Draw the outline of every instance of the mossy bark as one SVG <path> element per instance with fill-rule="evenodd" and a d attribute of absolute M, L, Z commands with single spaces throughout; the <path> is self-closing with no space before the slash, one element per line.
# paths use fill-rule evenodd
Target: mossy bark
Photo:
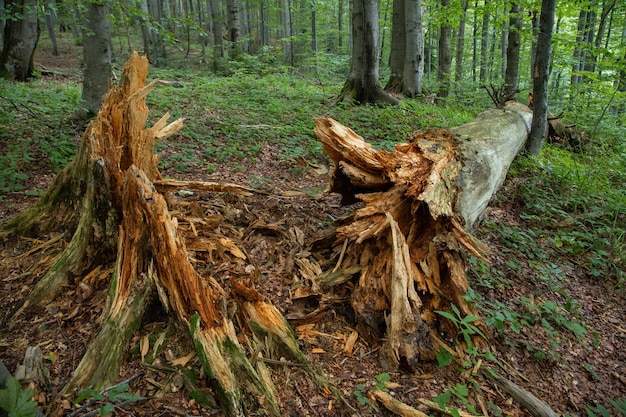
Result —
<path fill-rule="evenodd" d="M 107 93 L 98 116 L 87 128 L 77 155 L 38 202 L 19 216 L 1 226 L 0 236 L 23 234 L 37 235 L 67 228 L 69 243 L 31 293 L 30 304 L 42 303 L 57 295 L 68 285 L 76 284 L 89 275 L 107 279 L 107 274 L 90 274 L 91 271 L 108 270 L 114 265 L 101 327 L 63 392 L 69 394 L 86 387 L 100 387 L 116 381 L 132 336 L 139 326 L 156 289 L 164 310 L 188 327 L 203 367 L 212 378 L 222 409 L 230 416 L 246 416 L 249 404 L 257 404 L 269 415 L 280 416 L 280 408 L 267 367 L 262 362 L 252 363 L 240 343 L 234 323 L 225 306 L 225 299 L 241 303 L 239 323 L 247 323 L 248 329 L 257 334 L 272 334 L 279 350 L 304 366 L 321 386 L 326 386 L 325 378 L 311 366 L 306 357 L 299 349 L 293 332 L 282 315 L 256 292 L 251 284 L 234 283 L 240 290 L 229 294 L 212 276 L 202 276 L 196 271 L 186 248 L 186 239 L 163 194 L 180 187 L 248 195 L 255 191 L 240 185 L 195 182 L 163 181 L 157 167 L 158 158 L 154 153 L 154 143 L 179 131 L 183 120 L 167 124 L 167 114 L 150 128 L 145 127 L 148 111 L 144 100 L 152 85 L 145 86 L 148 68 L 147 59 L 134 54 L 126 64 L 120 83 Z M 225 261 L 232 261 L 226 253 L 239 260 L 247 257 L 231 240 L 220 236 L 206 244 L 218 249 Z M 50 415 L 63 412 L 58 406 Z"/>

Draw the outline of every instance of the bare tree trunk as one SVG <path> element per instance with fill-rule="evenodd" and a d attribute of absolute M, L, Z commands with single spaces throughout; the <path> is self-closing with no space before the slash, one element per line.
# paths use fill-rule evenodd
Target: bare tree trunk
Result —
<path fill-rule="evenodd" d="M 89 113 L 96 114 L 100 108 L 103 98 L 109 87 L 109 82 L 112 73 L 111 62 L 111 44 L 110 25 L 107 17 L 108 9 L 105 5 L 93 2 L 86 4 L 85 26 L 87 30 L 84 39 L 84 64 L 85 62 L 82 98 L 83 105 Z"/>
<path fill-rule="evenodd" d="M 521 40 L 522 18 L 521 14 L 522 10 L 518 0 L 513 0 L 511 5 L 509 23 L 508 39 L 506 53 L 505 88 L 507 97 L 517 93 L 519 80 L 519 70 L 520 54 Z"/>
<path fill-rule="evenodd" d="M 211 14 L 213 19 L 214 51 L 214 56 L 220 58 L 224 57 L 223 30 L 223 19 L 221 11 L 219 4 L 219 0 L 209 0 L 211 9 Z"/>
<path fill-rule="evenodd" d="M 577 73 L 582 69 L 582 60 L 583 58 L 582 51 L 584 40 L 584 34 L 587 16 L 587 12 L 584 8 L 579 11 L 576 45 L 574 50 L 573 59 L 571 81 L 570 80 L 571 85 L 575 85 L 579 83 L 581 79 L 581 75 Z"/>
<path fill-rule="evenodd" d="M 53 56 L 58 56 L 59 54 L 58 46 L 55 32 L 54 27 L 55 16 L 54 15 L 54 11 L 50 5 L 50 0 L 47 0 L 44 4 L 44 15 L 48 33 L 52 44 L 52 52 Z"/>
<path fill-rule="evenodd" d="M 406 40 L 407 42 L 405 27 L 405 0 L 393 0 L 391 38 L 391 46 L 389 60 L 389 64 L 391 73 L 388 81 L 384 89 L 389 92 L 394 93 L 399 93 L 402 91 L 403 79 L 403 75 L 406 53 Z"/>
<path fill-rule="evenodd" d="M 414 97 L 422 94 L 422 82 L 424 74 L 424 38 L 422 20 L 422 7 L 421 0 L 409 1 L 411 0 L 405 0 L 405 28 L 406 38 L 405 61 L 403 75 L 403 94 L 408 97 Z"/>
<path fill-rule="evenodd" d="M 351 70 L 350 74 L 339 97 L 340 100 L 348 98 L 361 103 L 383 102 L 397 104 L 398 100 L 386 93 L 382 88 L 379 81 L 379 62 L 378 33 L 379 29 L 377 0 L 355 0 L 353 5 L 352 22 L 353 47 L 352 49 Z"/>
<path fill-rule="evenodd" d="M 40 33 L 39 29 L 37 13 L 37 0 L 5 0 L 5 7 L 11 7 L 15 14 L 22 18 L 8 19 L 5 26 L 3 48 L 0 57 L 0 77 L 10 80 L 22 81 L 26 81 L 30 79 L 34 76 L 34 70 L 33 59 Z"/>
<path fill-rule="evenodd" d="M 547 129 L 548 86 L 550 69 L 552 33 L 555 15 L 556 0 L 543 0 L 540 18 L 539 33 L 537 43 L 537 53 L 533 78 L 533 96 L 534 100 L 533 109 L 533 119 L 532 126 L 528 142 L 528 152 L 535 156 L 539 154 Z"/>
<path fill-rule="evenodd" d="M 240 0 L 227 0 L 227 17 L 228 39 L 230 44 L 229 49 L 231 52 L 232 57 L 236 58 L 241 52 L 240 36 L 241 32 L 240 21 Z"/>
<path fill-rule="evenodd" d="M 485 0 L 483 7 L 483 12 L 481 36 L 480 61 L 479 82 L 484 83 L 487 77 L 488 63 L 488 46 L 490 17 L 489 4 L 489 0 Z"/>
<path fill-rule="evenodd" d="M 455 71 L 455 82 L 459 83 L 462 79 L 463 75 L 463 59 L 464 55 L 465 35 L 465 28 L 467 13 L 468 4 L 469 0 L 463 0 L 463 7 L 461 15 L 459 22 L 459 26 L 457 34 L 456 50 Z"/>
<path fill-rule="evenodd" d="M 440 26 L 440 30 L 438 54 L 438 64 L 437 79 L 440 84 L 438 95 L 440 97 L 448 97 L 450 86 L 450 73 L 452 58 L 451 44 L 452 28 L 451 24 L 447 21 Z M 450 0 L 441 0 L 441 5 L 444 10 L 450 7 Z"/>

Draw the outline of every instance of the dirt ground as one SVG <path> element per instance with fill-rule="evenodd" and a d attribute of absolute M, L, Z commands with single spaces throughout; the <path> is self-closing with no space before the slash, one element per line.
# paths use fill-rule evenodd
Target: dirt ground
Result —
<path fill-rule="evenodd" d="M 283 312 L 297 332 L 302 351 L 328 375 L 334 385 L 344 393 L 345 400 L 338 400 L 317 388 L 301 368 L 278 364 L 272 365 L 272 376 L 285 416 L 392 416 L 393 412 L 365 400 L 384 370 L 380 365 L 378 355 L 379 345 L 368 344 L 359 338 L 351 351 L 344 349 L 355 326 L 354 317 L 349 304 L 350 285 L 328 294 L 317 293 L 310 297 L 296 298 L 294 277 L 283 264 L 294 252 L 309 250 L 280 231 L 301 230 L 306 242 L 311 242 L 335 220 L 353 208 L 340 207 L 335 196 L 320 196 L 329 178 L 324 168 L 310 166 L 306 161 L 276 161 L 275 150 L 267 147 L 255 162 L 235 171 L 225 163 L 210 175 L 204 170 L 180 175 L 174 172 L 162 173 L 173 178 L 230 182 L 248 184 L 252 172 L 265 179 L 268 194 L 245 198 L 199 192 L 189 198 L 225 216 L 234 228 L 249 230 L 239 241 L 261 272 L 256 288 Z M 571 259 L 552 259 L 567 275 L 561 286 L 569 296 L 580 303 L 578 314 L 588 326 L 587 336 L 581 342 L 572 337 L 559 339 L 559 347 L 542 332 L 541 325 L 523 327 L 519 335 L 503 331 L 492 332 L 489 342 L 498 361 L 501 374 L 549 404 L 559 415 L 586 416 L 585 404 L 601 403 L 608 407 L 608 398 L 626 398 L 626 315 L 623 290 L 615 289 L 612 281 L 592 279 L 584 268 Z M 107 289 L 105 285 L 91 287 L 79 281 L 45 307 L 27 309 L 15 315 L 26 299 L 30 290 L 63 245 L 55 245 L 29 253 L 55 236 L 42 236 L 40 240 L 13 237 L 0 241 L 1 260 L 0 267 L 0 358 L 13 373 L 22 362 L 27 346 L 40 346 L 51 376 L 36 398 L 45 408 L 69 379 L 99 326 Z M 133 338 L 126 363 L 120 373 L 120 381 L 131 377 L 130 390 L 148 399 L 116 411 L 118 415 L 153 416 L 221 415 L 221 410 L 202 404 L 198 392 L 211 399 L 210 382 L 201 372 L 186 330 L 171 322 L 165 312 L 155 306 Z M 432 415 L 440 415 L 421 404 L 420 399 L 430 399 L 459 384 L 471 384 L 468 400 L 481 414 L 499 415 L 485 404 L 491 402 L 500 407 L 503 416 L 531 415 L 497 386 L 454 365 L 441 367 L 434 363 L 423 363 L 413 372 L 391 372 L 387 389 L 395 398 Z M 493 267 L 508 271 L 506 278 L 515 284 L 504 288 L 476 288 L 486 300 L 506 302 L 523 296 L 562 304 L 567 301 L 564 292 L 555 292 L 545 283 L 530 279 L 523 268 L 516 273 L 504 267 L 513 256 L 492 232 L 480 228 L 476 234 L 491 247 Z M 520 207 L 513 196 L 517 179 L 508 180 L 501 192 L 512 197 L 493 201 L 486 218 L 498 223 L 523 224 Z M 70 72 L 76 77 L 79 60 L 72 50 L 61 50 L 61 57 L 52 57 L 40 51 L 36 56 L 36 64 L 51 71 L 47 78 Z M 33 203 L 35 198 L 20 194 L 9 194 L 0 199 L 0 221 L 6 220 Z M 52 173 L 41 171 L 33 160 L 30 189 L 46 189 L 53 177 Z M 540 359 L 535 357 L 528 341 L 535 347 L 554 353 Z M 299 190 L 303 195 L 287 198 L 279 197 L 276 191 Z M 148 335 L 151 350 L 141 353 L 141 342 Z M 166 339 L 155 356 L 153 346 L 166 335 Z M 78 407 L 67 402 L 67 415 Z M 272 227 L 255 227 L 259 220 Z M 141 357 L 157 356 L 149 363 Z M 85 409 L 74 415 L 82 415 L 91 409 Z M 325 304 L 320 301 L 330 299 L 334 302 Z"/>

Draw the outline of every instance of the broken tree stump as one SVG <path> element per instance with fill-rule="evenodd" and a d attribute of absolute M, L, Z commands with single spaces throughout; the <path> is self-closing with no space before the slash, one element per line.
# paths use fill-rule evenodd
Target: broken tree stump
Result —
<path fill-rule="evenodd" d="M 226 184 L 162 180 L 154 151 L 156 142 L 176 133 L 182 126 L 182 118 L 168 125 L 166 114 L 150 128 L 146 127 L 148 110 L 144 99 L 155 83 L 147 84 L 148 60 L 135 54 L 126 63 L 119 85 L 112 87 L 105 97 L 100 112 L 84 133 L 79 151 L 38 202 L 21 214 L 0 226 L 0 237 L 23 235 L 42 235 L 62 231 L 69 242 L 34 289 L 22 309 L 46 303 L 68 287 L 77 286 L 88 277 L 109 286 L 101 327 L 62 392 L 69 395 L 85 387 L 100 388 L 116 381 L 133 334 L 140 326 L 146 309 L 151 303 L 158 302 L 188 329 L 198 357 L 217 395 L 219 405 L 227 416 L 244 416 L 249 414 L 250 407 L 259 408 L 269 415 L 280 416 L 280 407 L 267 367 L 263 361 L 251 361 L 241 343 L 253 334 L 258 341 L 272 340 L 273 346 L 264 346 L 263 351 L 290 358 L 305 369 L 319 386 L 327 388 L 326 377 L 313 366 L 299 349 L 294 332 L 280 312 L 255 290 L 246 255 L 235 242 L 219 230 L 221 217 L 187 219 L 168 204 L 176 199 L 166 193 L 181 187 L 250 196 L 255 190 L 233 184 Z M 228 272 L 229 277 L 221 281 L 205 272 L 201 275 L 194 267 L 194 257 L 188 254 L 188 242 L 194 246 L 194 250 L 208 253 L 209 262 L 232 265 Z M 58 400 L 48 415 L 60 415 L 63 411 Z M 246 351 L 261 350 L 252 345 Z"/>
<path fill-rule="evenodd" d="M 468 232 L 476 226 L 492 197 L 503 182 L 511 162 L 522 148 L 530 130 L 531 111 L 521 104 L 510 103 L 503 109 L 493 109 L 480 114 L 474 121 L 453 129 L 442 129 L 416 133 L 408 143 L 397 144 L 394 151 L 376 150 L 350 129 L 329 118 L 317 118 L 315 130 L 334 166 L 329 191 L 341 194 L 343 204 L 363 203 L 351 216 L 336 227 L 333 251 L 338 260 L 336 267 L 317 276 L 318 284 L 325 286 L 337 285 L 358 275 L 351 303 L 357 317 L 357 329 L 362 337 L 375 343 L 384 338 L 381 354 L 384 364 L 391 368 L 402 366 L 414 367 L 419 360 L 434 360 L 440 340 L 437 335 L 441 327 L 452 337 L 456 337 L 457 330 L 452 322 L 439 316 L 436 311 L 452 311 L 453 303 L 463 317 L 478 316 L 464 298 L 468 285 L 462 251 L 466 250 L 484 261 L 489 249 Z"/>

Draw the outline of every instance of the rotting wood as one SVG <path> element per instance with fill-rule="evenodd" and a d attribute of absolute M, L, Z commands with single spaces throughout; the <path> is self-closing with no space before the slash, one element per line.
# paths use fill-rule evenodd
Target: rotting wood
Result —
<path fill-rule="evenodd" d="M 259 408 L 269 415 L 280 416 L 278 399 L 269 374 L 270 370 L 262 360 L 251 363 L 238 337 L 241 331 L 256 334 L 259 341 L 272 340 L 274 346 L 264 346 L 263 351 L 281 354 L 304 367 L 325 394 L 340 394 L 330 388 L 323 373 L 313 367 L 298 347 L 293 331 L 280 312 L 254 290 L 251 279 L 244 284 L 238 281 L 255 274 L 246 270 L 247 255 L 234 242 L 217 229 L 231 229 L 220 214 L 205 216 L 201 207 L 192 207 L 192 217 L 180 216 L 187 223 L 179 224 L 180 207 L 168 206 L 180 202 L 170 191 L 182 188 L 247 196 L 253 193 L 253 189 L 241 185 L 163 180 L 157 166 L 158 156 L 154 154 L 154 143 L 178 132 L 182 125 L 182 119 L 168 124 L 167 113 L 151 127 L 146 127 L 148 109 L 144 100 L 155 84 L 146 85 L 149 61 L 135 53 L 126 64 L 119 84 L 111 88 L 105 97 L 99 114 L 85 131 L 78 154 L 55 180 L 50 188 L 34 206 L 1 226 L 0 236 L 50 234 L 56 230 L 64 230 L 69 243 L 44 277 L 36 286 L 24 308 L 42 303 L 60 293 L 68 285 L 77 285 L 84 279 L 111 279 L 101 327 L 63 392 L 69 394 L 88 386 L 97 388 L 116 381 L 133 333 L 140 325 L 146 309 L 151 302 L 161 302 L 167 312 L 188 327 L 197 355 L 218 396 L 219 405 L 227 416 L 249 415 L 249 407 Z M 235 265 L 239 272 L 229 271 L 231 283 L 223 287 L 216 277 L 198 274 L 186 244 L 188 240 L 194 244 L 194 251 L 207 251 L 205 262 Z M 62 414 L 61 398 L 56 398 L 49 415 Z M 231 309 L 229 303 L 241 304 Z"/>
<path fill-rule="evenodd" d="M 397 415 L 404 417 L 428 417 L 428 415 L 400 401 L 393 397 L 388 393 L 384 391 L 379 390 L 373 390 L 372 394 L 376 399 L 388 409 Z"/>
<path fill-rule="evenodd" d="M 549 405 L 521 387 L 496 373 L 493 369 L 487 368 L 483 368 L 480 373 L 493 382 L 504 391 L 508 393 L 512 398 L 531 413 L 535 417 L 558 417 L 558 415 Z"/>
<path fill-rule="evenodd" d="M 478 315 L 463 298 L 468 288 L 463 257 L 464 250 L 485 261 L 489 252 L 488 247 L 473 237 L 470 231 L 480 220 L 490 199 L 503 182 L 510 164 L 523 145 L 529 131 L 531 112 L 525 106 L 510 102 L 504 109 L 494 109 L 483 113 L 470 123 L 453 129 L 441 129 L 415 133 L 408 143 L 397 144 L 393 151 L 376 150 L 350 129 L 329 118 L 316 119 L 316 133 L 333 163 L 329 191 L 339 193 L 343 204 L 362 203 L 349 218 L 337 226 L 332 244 L 332 257 L 339 259 L 333 268 L 318 275 L 318 284 L 324 286 L 338 285 L 349 279 L 351 273 L 358 277 L 351 303 L 357 317 L 357 330 L 364 339 L 373 343 L 383 340 L 381 355 L 384 365 L 394 369 L 400 366 L 414 367 L 420 360 L 433 360 L 439 348 L 435 335 L 441 324 L 449 335 L 456 337 L 457 331 L 453 323 L 436 315 L 439 310 L 451 311 L 451 304 L 456 305 L 463 316 Z"/>

